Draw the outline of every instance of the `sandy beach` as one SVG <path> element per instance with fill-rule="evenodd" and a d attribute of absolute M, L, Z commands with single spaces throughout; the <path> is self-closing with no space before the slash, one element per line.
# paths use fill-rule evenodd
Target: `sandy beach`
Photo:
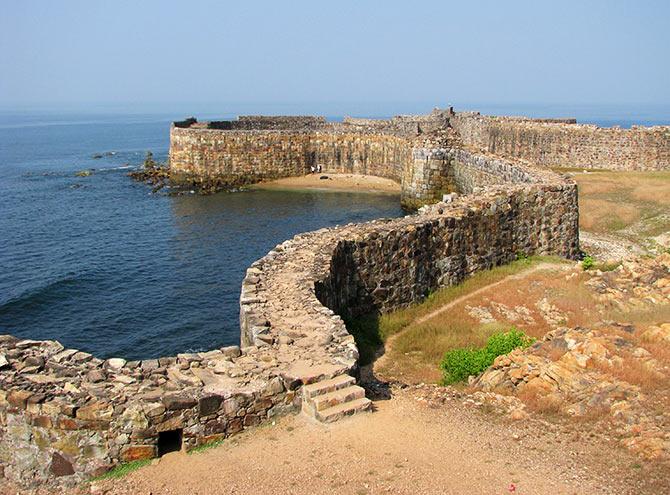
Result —
<path fill-rule="evenodd" d="M 265 189 L 300 190 L 306 189 L 347 191 L 368 192 L 398 194 L 400 191 L 400 184 L 390 179 L 373 176 L 354 174 L 343 174 L 318 173 L 297 177 L 284 178 L 257 184 L 251 187 Z"/>

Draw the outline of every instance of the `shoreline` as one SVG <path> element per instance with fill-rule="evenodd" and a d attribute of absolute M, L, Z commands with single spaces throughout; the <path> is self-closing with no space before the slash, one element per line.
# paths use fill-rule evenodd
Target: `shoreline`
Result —
<path fill-rule="evenodd" d="M 355 174 L 344 174 L 316 173 L 303 176 L 284 178 L 258 183 L 248 187 L 252 189 L 268 190 L 321 191 L 330 191 L 387 194 L 400 195 L 400 184 L 390 179 L 367 175 Z M 327 177 L 327 179 L 320 178 Z"/>

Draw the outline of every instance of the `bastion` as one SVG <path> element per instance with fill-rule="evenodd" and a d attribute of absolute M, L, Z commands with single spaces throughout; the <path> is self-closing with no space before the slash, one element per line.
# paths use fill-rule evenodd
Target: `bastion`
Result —
<path fill-rule="evenodd" d="M 69 483 L 102 473 L 119 463 L 159 456 L 173 450 L 188 449 L 233 435 L 283 414 L 302 412 L 317 421 L 331 421 L 372 407 L 362 388 L 356 385 L 359 351 L 344 322 L 349 318 L 396 309 L 421 299 L 435 289 L 459 283 L 474 272 L 506 263 L 520 255 L 551 254 L 573 259 L 579 255 L 577 187 L 573 181 L 546 168 L 550 165 L 667 169 L 667 130 L 611 131 L 615 134 L 629 132 L 631 144 L 639 133 L 652 133 L 653 139 L 628 148 L 626 154 L 614 149 L 599 155 L 563 151 L 579 145 L 568 141 L 559 146 L 553 129 L 578 125 L 570 122 L 518 120 L 524 126 L 549 126 L 553 138 L 546 141 L 530 139 L 538 149 L 525 157 L 498 134 L 479 115 L 454 113 L 450 108 L 422 116 L 402 116 L 387 120 L 347 119 L 337 124 L 318 117 L 244 117 L 231 121 L 200 123 L 192 119 L 171 126 L 170 168 L 176 182 L 224 189 L 274 178 L 304 174 L 320 164 L 324 173 L 349 172 L 387 177 L 401 183 L 403 204 L 412 207 L 430 204 L 405 217 L 329 228 L 299 235 L 279 245 L 248 268 L 240 294 L 240 345 L 139 361 L 117 358 L 104 360 L 53 341 L 20 340 L 11 336 L 0 336 L 0 474 L 26 485 Z"/>

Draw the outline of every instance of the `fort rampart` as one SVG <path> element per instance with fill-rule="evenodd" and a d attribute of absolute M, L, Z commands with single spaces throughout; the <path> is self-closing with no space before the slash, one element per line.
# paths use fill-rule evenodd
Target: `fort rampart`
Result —
<path fill-rule="evenodd" d="M 578 124 L 573 121 L 484 116 L 477 113 L 457 113 L 450 119 L 450 123 L 459 134 L 464 144 L 472 148 L 505 157 L 526 159 L 537 166 L 589 169 L 603 169 L 629 171 L 636 170 L 670 170 L 670 126 L 620 128 L 603 128 L 593 125 Z"/>
<path fill-rule="evenodd" d="M 313 401 L 313 394 L 346 386 L 358 408 L 370 406 L 350 385 L 358 370 L 358 349 L 344 322 L 348 318 L 392 310 L 422 299 L 430 291 L 460 282 L 474 272 L 506 263 L 520 254 L 553 254 L 574 259 L 579 253 L 577 188 L 569 178 L 526 162 L 492 155 L 461 144 L 464 136 L 445 124 L 444 112 L 428 116 L 400 118 L 379 123 L 350 119 L 349 123 L 331 124 L 322 119 L 240 119 L 239 124 L 213 124 L 232 129 L 222 130 L 194 122 L 172 127 L 172 167 L 188 174 L 247 178 L 252 173 L 253 180 L 301 173 L 313 163 L 322 163 L 325 170 L 375 174 L 401 181 L 406 199 L 427 198 L 442 190 L 458 192 L 447 202 L 437 202 L 403 218 L 348 225 L 301 234 L 277 246 L 247 270 L 240 296 L 240 345 L 143 361 L 104 360 L 53 341 L 19 340 L 8 335 L 0 338 L 0 473 L 27 484 L 75 480 L 103 472 L 117 463 L 154 457 L 176 448 L 186 448 L 221 439 L 282 414 L 303 410 L 320 420 L 332 420 L 353 409 Z"/>

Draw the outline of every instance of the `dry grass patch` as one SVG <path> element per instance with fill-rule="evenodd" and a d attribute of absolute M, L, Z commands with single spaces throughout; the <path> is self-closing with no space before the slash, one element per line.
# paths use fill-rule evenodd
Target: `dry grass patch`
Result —
<path fill-rule="evenodd" d="M 585 198 L 580 200 L 580 211 L 583 213 L 580 216 L 580 228 L 589 231 L 604 233 L 612 232 L 623 229 L 627 226 L 632 224 L 640 219 L 640 209 L 634 205 L 630 204 L 624 204 L 609 200 Z"/>
<path fill-rule="evenodd" d="M 656 390 L 667 389 L 670 384 L 666 376 L 650 367 L 646 362 L 632 357 L 625 357 L 623 363 L 607 368 L 604 371 L 617 379 L 639 387 L 643 392 L 652 392 Z"/>
<path fill-rule="evenodd" d="M 447 351 L 458 348 L 475 347 L 481 347 L 486 344 L 487 339 L 494 333 L 507 330 L 510 326 L 500 323 L 495 323 L 483 325 L 472 325 L 456 314 L 450 313 L 448 321 L 430 321 L 423 324 L 410 327 L 394 341 L 394 351 L 401 354 L 412 354 L 421 361 L 425 363 L 435 364 L 439 362 Z"/>
<path fill-rule="evenodd" d="M 509 276 L 517 274 L 535 267 L 541 263 L 551 263 L 558 264 L 567 263 L 564 259 L 551 256 L 535 256 L 528 258 L 522 259 L 488 270 L 478 272 L 458 285 L 444 288 L 432 293 L 421 303 L 383 315 L 379 316 L 379 330 L 381 338 L 385 341 L 389 337 L 401 331 L 414 321 L 461 297 L 502 280 Z"/>
<path fill-rule="evenodd" d="M 609 234 L 635 227 L 636 235 L 643 238 L 661 232 L 670 231 L 670 221 L 667 214 L 667 208 L 670 203 L 670 172 L 626 172 L 601 171 L 585 173 L 574 173 L 573 177 L 579 186 L 580 228 L 597 233 Z"/>
<path fill-rule="evenodd" d="M 623 322 L 629 322 L 639 328 L 642 328 L 663 323 L 670 321 L 670 304 L 656 304 L 636 309 L 628 310 L 611 309 L 602 313 L 601 320 L 609 320 Z"/>
<path fill-rule="evenodd" d="M 646 185 L 637 186 L 632 190 L 631 197 L 636 200 L 643 202 L 657 203 L 663 205 L 670 206 L 670 187 L 666 184 L 644 184 Z"/>
<path fill-rule="evenodd" d="M 649 352 L 653 358 L 662 363 L 666 365 L 670 365 L 670 344 L 666 343 L 643 343 L 641 346 Z"/>
<path fill-rule="evenodd" d="M 555 280 L 546 282 L 552 287 L 549 291 L 550 295 L 549 299 L 558 310 L 566 315 L 566 324 L 573 326 L 585 326 L 596 322 L 600 320 L 600 315 L 596 307 L 597 302 L 593 293 L 582 282 L 588 277 L 583 275 L 568 282 Z"/>
<path fill-rule="evenodd" d="M 488 338 L 496 332 L 505 331 L 514 325 L 529 336 L 540 338 L 547 332 L 547 325 L 534 308 L 535 296 L 542 292 L 544 278 L 555 279 L 555 273 L 550 266 L 540 272 L 544 275 L 522 273 L 544 263 L 562 264 L 567 261 L 556 258 L 542 258 L 538 257 L 519 261 L 487 271 L 478 273 L 460 285 L 443 289 L 431 295 L 423 303 L 381 316 L 378 320 L 378 332 L 384 342 L 393 337 L 386 347 L 384 359 L 374 368 L 387 376 L 401 376 L 409 382 L 437 382 L 442 377 L 437 367 L 446 352 L 453 349 L 484 346 Z M 512 321 L 501 318 L 495 323 L 482 324 L 468 313 L 466 306 L 484 304 L 491 298 L 511 308 L 522 306 L 530 310 L 536 323 L 532 324 L 517 320 Z M 460 298 L 464 298 L 444 312 L 434 312 Z M 423 317 L 430 317 L 422 322 L 417 322 Z M 471 295 L 482 289 L 486 289 L 479 294 Z"/>
<path fill-rule="evenodd" d="M 525 405 L 528 410 L 535 413 L 540 413 L 550 415 L 559 415 L 562 407 L 564 404 L 564 399 L 557 395 L 553 394 L 547 394 L 532 388 L 524 387 L 515 394 Z"/>

